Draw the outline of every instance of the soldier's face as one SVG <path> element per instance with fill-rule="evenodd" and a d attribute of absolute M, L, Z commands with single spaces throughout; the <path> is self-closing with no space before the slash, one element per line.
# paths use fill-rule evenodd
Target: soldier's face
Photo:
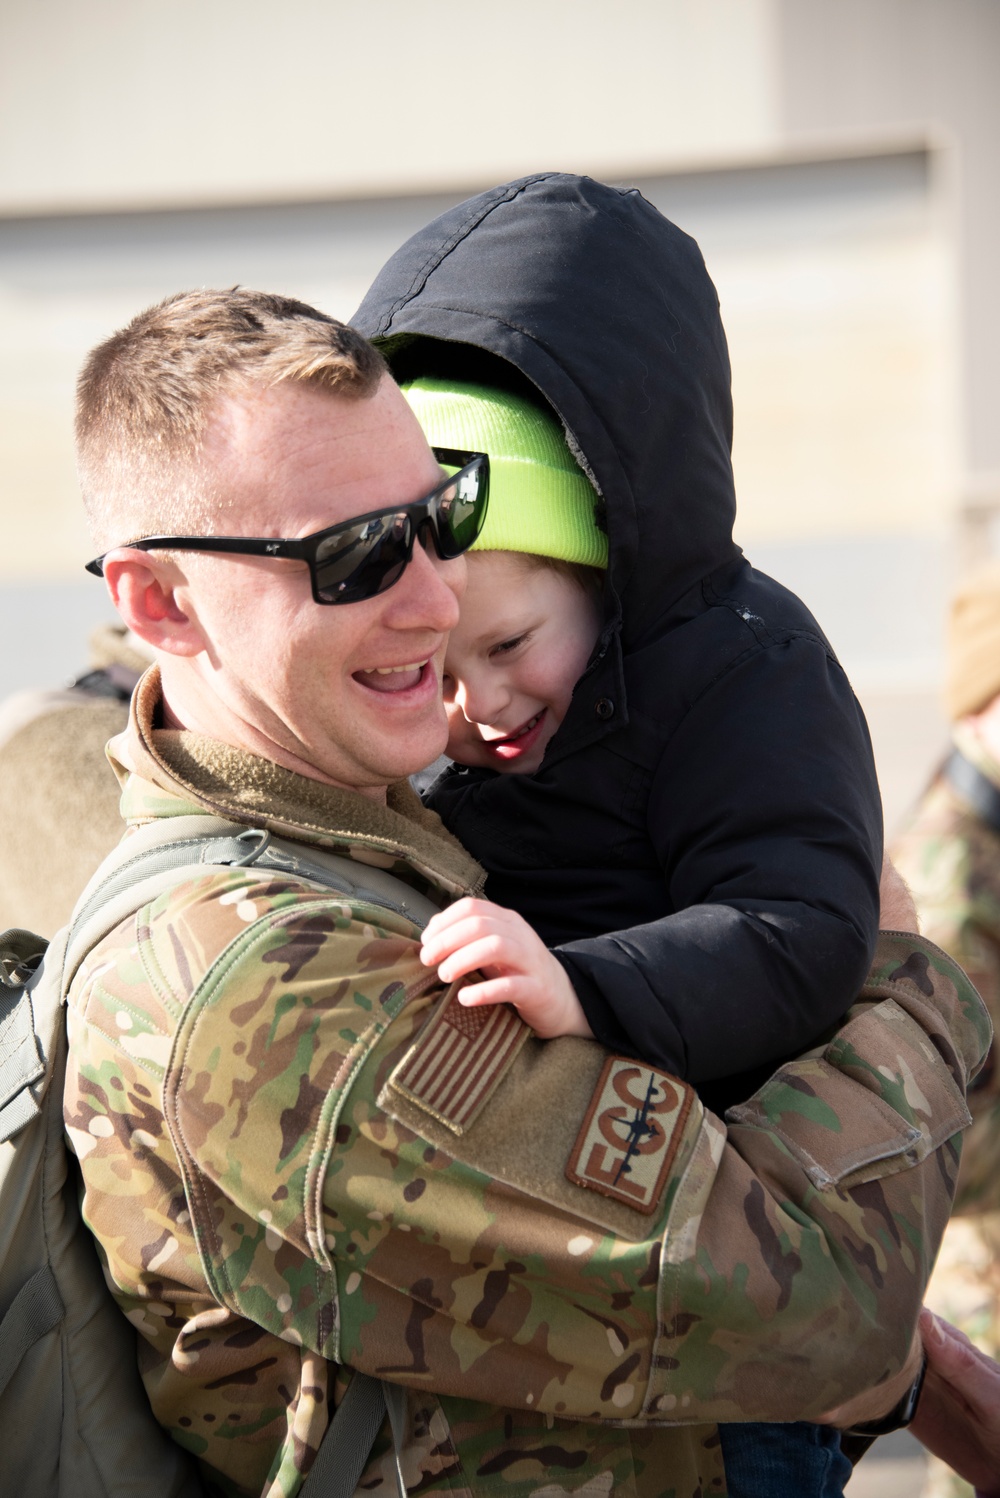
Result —
<path fill-rule="evenodd" d="M 184 557 L 191 601 L 207 646 L 196 665 L 227 718 L 246 729 L 238 737 L 264 755 L 345 787 L 378 796 L 386 784 L 426 765 L 443 750 L 447 732 L 440 685 L 445 641 L 458 616 L 458 600 L 465 582 L 465 558 L 444 562 L 418 543 L 400 580 L 373 599 L 326 607 L 313 602 L 307 566 L 294 560 L 199 554 Z M 443 475 L 410 411 L 394 383 L 386 377 L 373 398 L 357 400 L 290 385 L 224 402 L 205 439 L 204 460 L 214 478 L 221 503 L 217 533 L 296 538 L 369 511 L 415 501 L 431 490 Z"/>

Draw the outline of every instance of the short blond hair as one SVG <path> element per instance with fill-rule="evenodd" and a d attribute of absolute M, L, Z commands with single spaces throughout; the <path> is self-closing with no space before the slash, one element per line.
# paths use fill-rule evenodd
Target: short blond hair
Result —
<path fill-rule="evenodd" d="M 186 533 L 205 528 L 214 512 L 211 488 L 197 472 L 197 459 L 213 405 L 221 398 L 296 381 L 343 397 L 362 398 L 372 396 L 387 368 L 380 354 L 354 329 L 295 299 L 235 287 L 229 290 L 201 290 L 177 294 L 142 312 L 88 355 L 77 384 L 76 433 L 78 465 L 85 509 L 96 544 L 103 549 L 154 533 Z"/>

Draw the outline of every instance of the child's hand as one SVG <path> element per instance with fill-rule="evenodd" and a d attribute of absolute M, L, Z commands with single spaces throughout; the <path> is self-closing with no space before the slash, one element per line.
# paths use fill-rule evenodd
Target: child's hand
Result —
<path fill-rule="evenodd" d="M 542 1039 L 566 1035 L 593 1036 L 566 971 L 523 918 L 515 913 L 485 900 L 464 898 L 433 917 L 424 931 L 420 956 L 423 964 L 437 968 L 442 982 L 449 983 L 479 969 L 485 979 L 462 988 L 458 1000 L 467 1006 L 510 1002 Z"/>

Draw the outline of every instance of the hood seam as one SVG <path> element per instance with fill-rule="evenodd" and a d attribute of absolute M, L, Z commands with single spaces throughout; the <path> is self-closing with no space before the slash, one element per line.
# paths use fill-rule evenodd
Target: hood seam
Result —
<path fill-rule="evenodd" d="M 497 208 L 503 204 L 512 201 L 534 183 L 547 180 L 557 174 L 544 173 L 518 180 L 506 187 L 484 205 L 479 198 L 471 200 L 476 204 L 476 211 L 467 217 L 443 246 L 439 245 L 417 271 L 409 287 L 389 309 L 374 338 L 386 336 L 393 319 L 402 308 L 422 291 L 429 277 L 468 236 L 481 223 Z"/>
<path fill-rule="evenodd" d="M 595 425 L 600 428 L 613 450 L 604 422 L 567 367 L 551 350 L 539 343 L 536 337 L 524 327 L 505 319 L 491 315 L 476 313 L 478 320 L 517 334 L 547 357 L 586 402 Z M 577 437 L 551 399 L 531 380 L 548 406 L 554 411 L 563 429 L 571 454 L 599 498 L 605 500 L 605 494 Z M 469 315 L 466 309 L 451 306 L 445 303 L 435 303 L 435 310 L 462 316 Z M 372 342 L 390 336 L 383 332 L 373 336 Z M 621 464 L 624 482 L 632 489 L 624 469 Z M 405 304 L 400 302 L 393 310 L 391 317 Z M 418 334 L 413 336 L 428 338 L 433 335 Z M 406 336 L 404 329 L 394 336 Z"/>
<path fill-rule="evenodd" d="M 731 535 L 735 503 L 731 458 L 731 403 L 729 366 L 716 293 L 694 240 L 666 220 L 639 192 L 607 187 L 585 176 L 548 172 L 523 177 L 449 210 L 416 234 L 393 255 L 357 310 L 356 325 L 382 347 L 396 372 L 422 373 L 421 343 L 429 344 L 424 363 L 434 364 L 431 344 L 451 345 L 451 377 L 461 380 L 461 345 L 505 362 L 531 382 L 566 431 L 568 447 L 595 495 L 595 516 L 603 500 L 611 550 L 604 620 L 630 646 L 655 627 L 667 627 L 672 611 L 693 584 L 740 555 Z M 534 278 L 519 289 L 519 274 Z M 495 207 L 505 209 L 490 225 Z"/>

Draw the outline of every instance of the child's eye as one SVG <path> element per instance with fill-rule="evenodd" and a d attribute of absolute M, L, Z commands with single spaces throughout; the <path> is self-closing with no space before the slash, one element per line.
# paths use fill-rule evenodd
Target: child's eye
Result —
<path fill-rule="evenodd" d="M 490 654 L 494 656 L 511 652 L 519 646 L 525 639 L 525 635 L 520 635 L 504 641 L 492 647 Z"/>

